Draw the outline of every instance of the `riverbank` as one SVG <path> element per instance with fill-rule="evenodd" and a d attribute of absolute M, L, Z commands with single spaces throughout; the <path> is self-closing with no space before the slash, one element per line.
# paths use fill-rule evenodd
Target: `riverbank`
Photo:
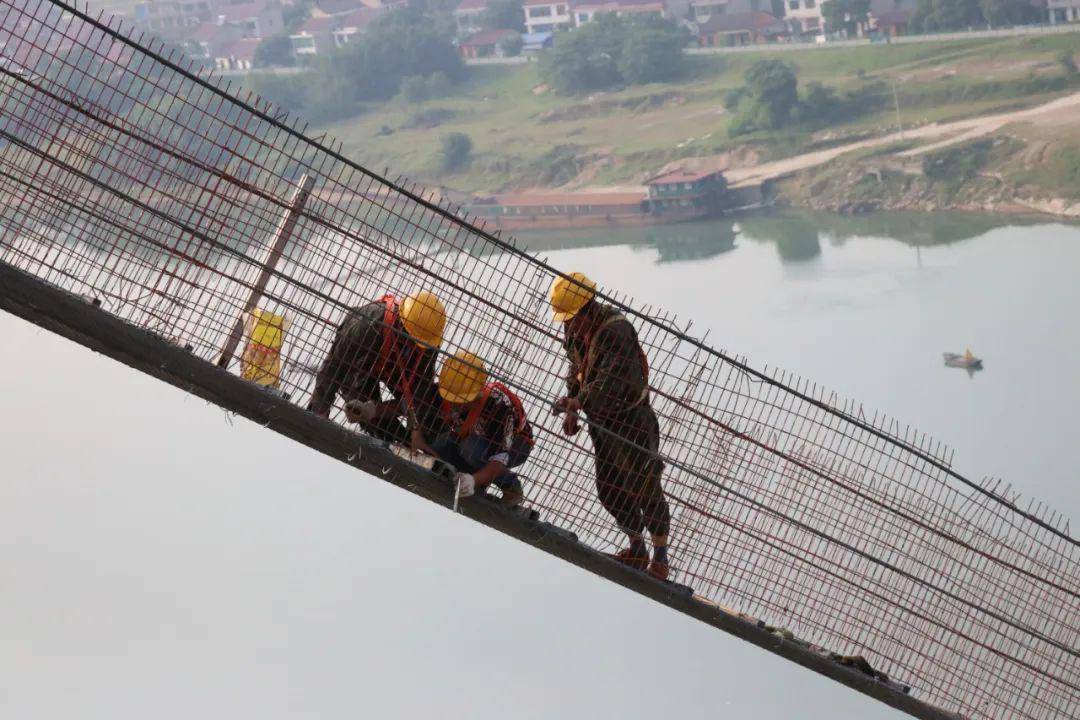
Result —
<path fill-rule="evenodd" d="M 1056 36 L 950 41 L 932 43 L 690 57 L 686 75 L 676 82 L 628 87 L 585 95 L 558 95 L 545 84 L 538 65 L 470 68 L 470 78 L 447 96 L 412 104 L 401 99 L 368 107 L 363 114 L 320 128 L 342 141 L 343 151 L 370 167 L 389 167 L 429 187 L 443 187 L 474 195 L 531 192 L 568 192 L 607 186 L 638 186 L 662 169 L 676 163 L 718 160 L 732 168 L 773 162 L 862 140 L 878 139 L 896 133 L 899 125 L 906 130 L 1031 108 L 1075 91 L 1059 60 L 1063 53 L 1080 53 L 1080 31 Z M 818 121 L 802 121 L 774 130 L 731 137 L 725 98 L 742 84 L 745 71 L 760 59 L 777 59 L 794 64 L 802 94 L 815 82 L 846 96 L 863 97 L 860 112 Z M 470 160 L 452 172 L 439 171 L 440 137 L 460 132 L 472 139 Z"/>

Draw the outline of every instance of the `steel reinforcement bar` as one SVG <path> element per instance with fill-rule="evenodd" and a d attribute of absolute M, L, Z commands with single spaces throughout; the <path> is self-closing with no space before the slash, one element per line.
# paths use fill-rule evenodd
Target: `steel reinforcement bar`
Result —
<path fill-rule="evenodd" d="M 588 435 L 565 436 L 547 407 L 567 392 L 568 361 L 560 328 L 551 322 L 545 291 L 562 273 L 402 180 L 390 181 L 351 161 L 327 140 L 314 139 L 266 102 L 220 83 L 161 44 L 60 0 L 0 0 L 0 266 L 98 303 L 56 306 L 115 319 L 133 343 L 138 329 L 197 366 L 222 366 L 203 380 L 231 378 L 227 395 L 245 392 L 336 437 L 357 437 L 304 411 L 339 328 L 350 309 L 383 295 L 431 290 L 448 306 L 449 319 L 440 355 L 469 349 L 523 399 L 537 439 L 522 473 L 528 504 L 546 521 L 577 536 L 573 551 L 597 560 L 624 539 L 612 515 L 660 523 L 658 511 L 646 512 L 638 492 L 661 461 L 665 529 L 670 526 L 673 585 L 658 585 L 638 573 L 606 563 L 603 570 L 677 598 L 680 587 L 694 587 L 697 605 L 715 603 L 791 632 L 794 644 L 831 668 L 838 658 L 866 657 L 863 673 L 884 699 L 910 684 L 903 710 L 931 705 L 972 717 L 1041 719 L 1075 716 L 1080 709 L 1080 547 L 1058 515 L 1018 504 L 1017 497 L 959 475 L 941 445 L 882 416 L 867 417 L 804 380 L 759 370 L 706 344 L 675 318 L 605 288 L 599 299 L 622 309 L 635 326 L 650 369 L 648 383 L 660 436 L 610 418 L 590 424 Z M 621 438 L 632 452 L 615 478 L 626 485 L 611 495 L 610 447 Z M 59 311 L 39 306 L 38 313 L 63 324 Z M 259 382 L 275 385 L 282 398 L 255 387 Z"/>

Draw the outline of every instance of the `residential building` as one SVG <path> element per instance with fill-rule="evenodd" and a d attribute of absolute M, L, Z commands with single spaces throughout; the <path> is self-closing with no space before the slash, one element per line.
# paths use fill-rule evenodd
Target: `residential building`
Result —
<path fill-rule="evenodd" d="M 371 22 L 380 14 L 379 10 L 365 7 L 337 17 L 337 26 L 332 31 L 333 43 L 335 47 L 342 47 L 347 44 L 358 35 L 366 31 Z"/>
<path fill-rule="evenodd" d="M 454 10 L 454 14 L 459 36 L 466 36 L 472 33 L 480 32 L 481 28 L 480 17 L 487 8 L 489 0 L 462 0 L 458 7 Z"/>
<path fill-rule="evenodd" d="M 173 38 L 182 35 L 200 24 L 211 20 L 213 8 L 210 0 L 147 0 L 136 4 L 132 8 L 134 24 L 140 29 L 167 38 Z"/>
<path fill-rule="evenodd" d="M 646 181 L 649 207 L 650 212 L 656 214 L 671 213 L 704 212 L 715 208 L 726 187 L 726 182 L 721 171 L 713 169 L 699 170 L 685 170 L 680 168 L 660 174 Z"/>
<path fill-rule="evenodd" d="M 699 45 L 708 47 L 717 46 L 738 46 L 773 41 L 789 34 L 790 30 L 788 24 L 768 13 L 760 12 L 744 12 L 732 14 L 713 14 L 704 21 L 697 23 L 697 38 Z"/>
<path fill-rule="evenodd" d="M 505 29 L 478 32 L 459 43 L 458 47 L 463 60 L 491 57 L 502 57 L 503 53 L 501 43 L 508 38 L 519 35 L 518 31 Z"/>
<path fill-rule="evenodd" d="M 596 14 L 608 12 L 621 16 L 630 15 L 652 15 L 658 17 L 666 17 L 666 7 L 663 0 L 586 0 L 573 6 L 574 26 L 581 26 L 594 18 Z"/>
<path fill-rule="evenodd" d="M 479 198 L 467 208 L 470 213 L 499 228 L 509 230 L 578 227 L 613 225 L 632 225 L 645 224 L 649 218 L 646 211 L 646 201 L 641 192 L 569 193 L 530 193 L 498 195 L 493 197 Z"/>
<path fill-rule="evenodd" d="M 765 12 L 772 12 L 771 0 L 690 0 L 684 16 L 695 22 L 703 22 L 710 17 L 717 15 Z M 679 17 L 674 6 L 674 0 L 669 0 L 669 17 Z"/>
<path fill-rule="evenodd" d="M 253 39 L 261 39 L 281 33 L 285 28 L 279 3 L 266 0 L 251 0 L 247 2 L 219 3 L 214 11 L 214 19 L 218 25 L 239 28 L 242 38 Z"/>
<path fill-rule="evenodd" d="M 309 17 L 290 37 L 293 51 L 300 58 L 315 56 L 329 52 L 335 48 L 333 32 L 337 27 L 337 20 L 334 16 Z"/>
<path fill-rule="evenodd" d="M 524 6 L 526 30 L 527 33 L 550 32 L 561 29 L 568 29 L 574 24 L 569 2 L 565 0 L 561 2 L 551 2 L 547 0 L 525 0 Z"/>
<path fill-rule="evenodd" d="M 554 33 L 549 31 L 522 35 L 523 44 L 522 51 L 522 55 L 536 54 L 543 50 L 551 48 L 553 45 Z"/>
<path fill-rule="evenodd" d="M 1053 24 L 1069 22 L 1080 22 L 1080 0 L 1047 0 L 1047 9 L 1049 20 Z"/>
<path fill-rule="evenodd" d="M 825 0 L 785 0 L 785 18 L 795 31 L 808 35 L 817 35 L 824 33 L 824 22 L 821 12 L 821 3 Z"/>
<path fill-rule="evenodd" d="M 224 46 L 215 53 L 214 64 L 219 70 L 226 71 L 248 72 L 253 68 L 255 51 L 262 40 L 258 38 L 242 38 Z"/>
<path fill-rule="evenodd" d="M 380 14 L 379 10 L 362 6 L 356 9 L 336 15 L 324 15 L 310 18 L 306 21 L 289 36 L 295 54 L 299 57 L 309 57 L 327 53 L 335 48 L 343 47 L 359 34 L 363 33 L 374 19 Z"/>
<path fill-rule="evenodd" d="M 916 9 L 916 0 L 871 0 L 869 11 L 869 20 L 867 29 L 877 32 L 888 37 L 892 37 L 906 33 L 908 25 Z"/>
<path fill-rule="evenodd" d="M 183 46 L 187 55 L 194 59 L 213 63 L 217 53 L 220 49 L 242 37 L 238 28 L 227 26 L 221 26 L 213 22 L 207 22 L 197 26 L 185 40 Z"/>

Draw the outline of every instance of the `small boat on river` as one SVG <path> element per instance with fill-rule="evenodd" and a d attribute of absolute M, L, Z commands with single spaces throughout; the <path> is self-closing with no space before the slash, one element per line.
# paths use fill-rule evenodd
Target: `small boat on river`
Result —
<path fill-rule="evenodd" d="M 966 349 L 963 354 L 947 353 L 943 354 L 945 366 L 972 370 L 981 370 L 983 366 L 982 360 L 973 355 L 970 349 Z"/>

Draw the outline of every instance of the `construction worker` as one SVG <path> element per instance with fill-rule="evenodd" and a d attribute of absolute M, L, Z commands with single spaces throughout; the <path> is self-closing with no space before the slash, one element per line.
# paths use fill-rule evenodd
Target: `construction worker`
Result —
<path fill-rule="evenodd" d="M 663 464 L 659 457 L 659 423 L 649 401 L 648 364 L 633 325 L 615 308 L 597 302 L 594 282 L 579 272 L 553 280 L 549 294 L 554 320 L 564 324 L 564 347 L 571 364 L 567 378 L 567 396 L 555 403 L 555 413 L 563 415 L 563 433 L 571 437 L 579 431 L 581 411 L 586 415 L 595 453 L 596 482 L 599 500 L 629 539 L 629 546 L 613 556 L 621 562 L 665 581 L 669 575 L 668 540 L 670 514 L 661 483 Z M 643 534 L 648 529 L 654 549 L 651 559 Z"/>
<path fill-rule="evenodd" d="M 440 432 L 439 404 L 434 382 L 434 364 L 446 321 L 445 308 L 437 296 L 422 290 L 400 301 L 388 294 L 376 301 L 351 310 L 339 327 L 333 344 L 318 373 L 314 391 L 307 408 L 327 418 L 339 394 L 345 402 L 344 410 L 348 421 L 359 424 L 370 435 L 394 442 L 417 444 L 417 432 L 433 438 Z M 383 400 L 380 382 L 390 390 L 391 399 Z M 403 414 L 408 422 L 404 427 L 400 421 Z"/>
<path fill-rule="evenodd" d="M 439 375 L 438 392 L 441 398 L 441 412 L 447 431 L 436 439 L 427 450 L 455 467 L 466 476 L 458 479 L 460 487 L 481 490 L 492 484 L 501 490 L 503 503 L 511 507 L 520 505 L 524 499 L 521 480 L 511 469 L 522 465 L 528 458 L 534 442 L 532 429 L 520 400 L 509 388 L 498 382 L 489 382 L 484 362 L 472 353 L 460 351 L 444 362 Z"/>

